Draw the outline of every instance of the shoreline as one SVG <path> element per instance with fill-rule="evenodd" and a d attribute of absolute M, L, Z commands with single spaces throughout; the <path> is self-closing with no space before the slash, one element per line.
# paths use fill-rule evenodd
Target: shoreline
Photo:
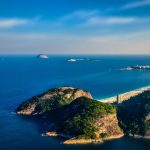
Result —
<path fill-rule="evenodd" d="M 150 86 L 146 86 L 133 90 L 123 93 L 119 94 L 119 95 L 121 98 L 121 102 L 122 102 L 131 98 L 131 97 L 138 96 L 136 95 L 140 94 L 145 91 L 150 90 Z M 104 103 L 114 103 L 118 102 L 117 95 L 115 96 L 110 97 L 106 98 L 98 99 L 96 100 Z"/>
<path fill-rule="evenodd" d="M 47 133 L 43 134 L 44 136 L 55 137 L 60 137 L 65 138 L 67 139 L 63 141 L 62 144 L 72 145 L 77 144 L 93 144 L 91 143 L 96 144 L 101 144 L 106 141 L 112 140 L 119 139 L 124 137 L 124 134 L 121 134 L 108 137 L 96 139 L 78 139 L 72 136 L 69 136 L 62 133 L 52 132 L 45 132 Z M 141 136 L 139 135 L 131 135 L 128 137 L 131 137 L 137 139 L 148 139 L 148 140 L 150 139 L 150 135 Z"/>
<path fill-rule="evenodd" d="M 124 136 L 124 134 L 119 134 L 117 135 L 104 138 L 103 139 L 104 141 L 117 139 L 125 137 Z"/>
<path fill-rule="evenodd" d="M 63 141 L 63 144 L 89 144 L 96 143 L 100 144 L 104 142 L 105 141 L 109 140 L 118 139 L 124 137 L 124 134 L 121 134 L 108 137 L 96 139 L 81 139 L 83 138 L 79 139 L 75 138 L 74 136 L 70 136 L 62 133 L 58 133 L 54 131 L 50 132 L 46 132 L 45 134 L 43 134 L 44 136 L 55 137 L 60 137 L 65 138 L 67 139 Z"/>
<path fill-rule="evenodd" d="M 125 92 L 119 92 L 121 93 L 118 92 L 117 94 L 122 94 L 130 92 L 136 90 L 147 87 L 150 87 L 150 84 L 146 85 L 140 86 L 133 88 L 132 88 L 129 90 L 123 91 Z M 106 96 L 94 97 L 95 100 L 107 99 L 113 97 L 117 96 L 114 94 L 110 94 L 112 95 Z"/>

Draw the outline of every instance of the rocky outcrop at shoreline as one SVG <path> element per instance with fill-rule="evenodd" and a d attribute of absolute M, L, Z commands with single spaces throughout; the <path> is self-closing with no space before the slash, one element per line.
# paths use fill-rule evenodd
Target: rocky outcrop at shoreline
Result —
<path fill-rule="evenodd" d="M 49 132 L 45 133 L 46 136 L 55 137 L 62 137 L 68 139 L 66 140 L 65 141 L 64 139 L 63 144 L 81 144 L 96 143 L 102 143 L 107 140 L 117 139 L 123 137 L 124 135 L 125 134 L 121 133 L 120 134 L 107 137 L 94 139 L 85 139 L 81 138 L 83 139 L 79 138 L 76 138 L 73 136 L 66 135 L 61 133 L 53 132 Z"/>
<path fill-rule="evenodd" d="M 68 139 L 70 140 L 66 140 L 62 143 L 65 144 L 83 144 L 96 143 L 103 143 L 103 140 L 101 139 Z"/>

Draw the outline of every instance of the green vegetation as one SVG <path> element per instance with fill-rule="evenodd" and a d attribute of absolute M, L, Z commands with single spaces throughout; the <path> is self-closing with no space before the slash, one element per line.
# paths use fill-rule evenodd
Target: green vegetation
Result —
<path fill-rule="evenodd" d="M 34 97 L 31 99 L 22 103 L 17 109 L 17 111 L 26 109 L 30 109 L 33 105 L 35 105 L 35 109 L 34 111 L 41 114 L 42 113 L 49 111 L 52 111 L 61 107 L 70 103 L 71 103 L 71 100 L 66 98 L 62 95 L 57 95 L 53 96 L 51 99 L 41 100 L 40 98 L 36 97 Z"/>
<path fill-rule="evenodd" d="M 52 111 L 61 107 L 70 103 L 72 101 L 69 99 L 64 98 L 62 95 L 57 95 L 48 100 L 39 100 L 37 103 L 36 110 L 42 112 L 42 113 L 48 111 Z"/>
<path fill-rule="evenodd" d="M 130 100 L 124 102 L 118 106 L 118 117 L 121 128 L 123 129 L 125 134 L 128 135 L 132 134 L 133 135 L 145 135 L 145 134 L 150 128 L 150 121 L 148 120 L 146 120 L 146 116 L 150 113 L 150 90 L 148 91 L 146 91 L 139 95 L 131 98 Z"/>
<path fill-rule="evenodd" d="M 108 133 L 104 132 L 100 134 L 100 137 L 103 138 L 108 137 L 110 135 Z"/>
<path fill-rule="evenodd" d="M 73 135 L 79 138 L 85 138 L 90 139 L 88 138 L 95 139 L 96 137 L 96 131 L 98 131 L 98 130 L 94 123 L 96 119 L 103 116 L 108 114 L 112 114 L 116 112 L 116 111 L 115 107 L 109 104 L 106 104 L 93 100 L 83 97 L 82 97 L 80 98 L 79 98 L 75 101 L 71 103 L 72 107 L 76 107 L 76 109 L 78 105 L 80 108 L 77 113 L 72 116 L 68 116 L 66 120 L 59 124 L 57 131 L 58 130 L 68 135 Z"/>

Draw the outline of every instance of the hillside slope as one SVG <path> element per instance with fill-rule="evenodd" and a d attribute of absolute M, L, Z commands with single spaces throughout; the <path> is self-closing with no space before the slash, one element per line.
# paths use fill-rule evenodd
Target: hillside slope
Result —
<path fill-rule="evenodd" d="M 131 98 L 127 101 L 124 102 L 118 106 L 118 117 L 120 125 L 126 135 L 138 136 L 149 137 L 150 135 L 150 90 L 147 90 L 137 96 Z"/>

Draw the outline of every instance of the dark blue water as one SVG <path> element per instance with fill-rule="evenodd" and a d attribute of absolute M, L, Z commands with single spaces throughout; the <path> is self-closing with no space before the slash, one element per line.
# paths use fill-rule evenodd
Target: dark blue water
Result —
<path fill-rule="evenodd" d="M 73 149 L 92 149 L 113 150 L 111 149 L 120 150 L 126 150 L 128 147 L 128 150 L 150 150 L 150 140 L 135 139 L 129 138 L 124 138 L 116 140 L 107 141 L 107 142 L 103 144 L 77 145 L 64 145 L 60 144 L 61 139 L 57 138 L 47 137 L 41 137 L 42 129 L 41 124 L 37 121 L 30 120 L 30 119 L 21 117 L 11 113 L 15 108 L 19 104 L 23 101 L 33 96 L 49 89 L 49 88 L 67 85 L 82 88 L 91 92 L 95 99 L 102 98 L 111 96 L 138 88 L 144 86 L 150 85 L 150 71 L 121 71 L 118 69 L 131 65 L 150 65 L 150 56 L 50 56 L 49 59 L 39 59 L 34 56 L 7 56 L 1 55 L 0 58 L 0 150 L 41 150 L 60 149 L 64 150 Z M 80 61 L 72 63 L 67 61 L 67 59 L 72 58 L 85 58 L 83 57 L 94 58 L 94 61 Z"/>

